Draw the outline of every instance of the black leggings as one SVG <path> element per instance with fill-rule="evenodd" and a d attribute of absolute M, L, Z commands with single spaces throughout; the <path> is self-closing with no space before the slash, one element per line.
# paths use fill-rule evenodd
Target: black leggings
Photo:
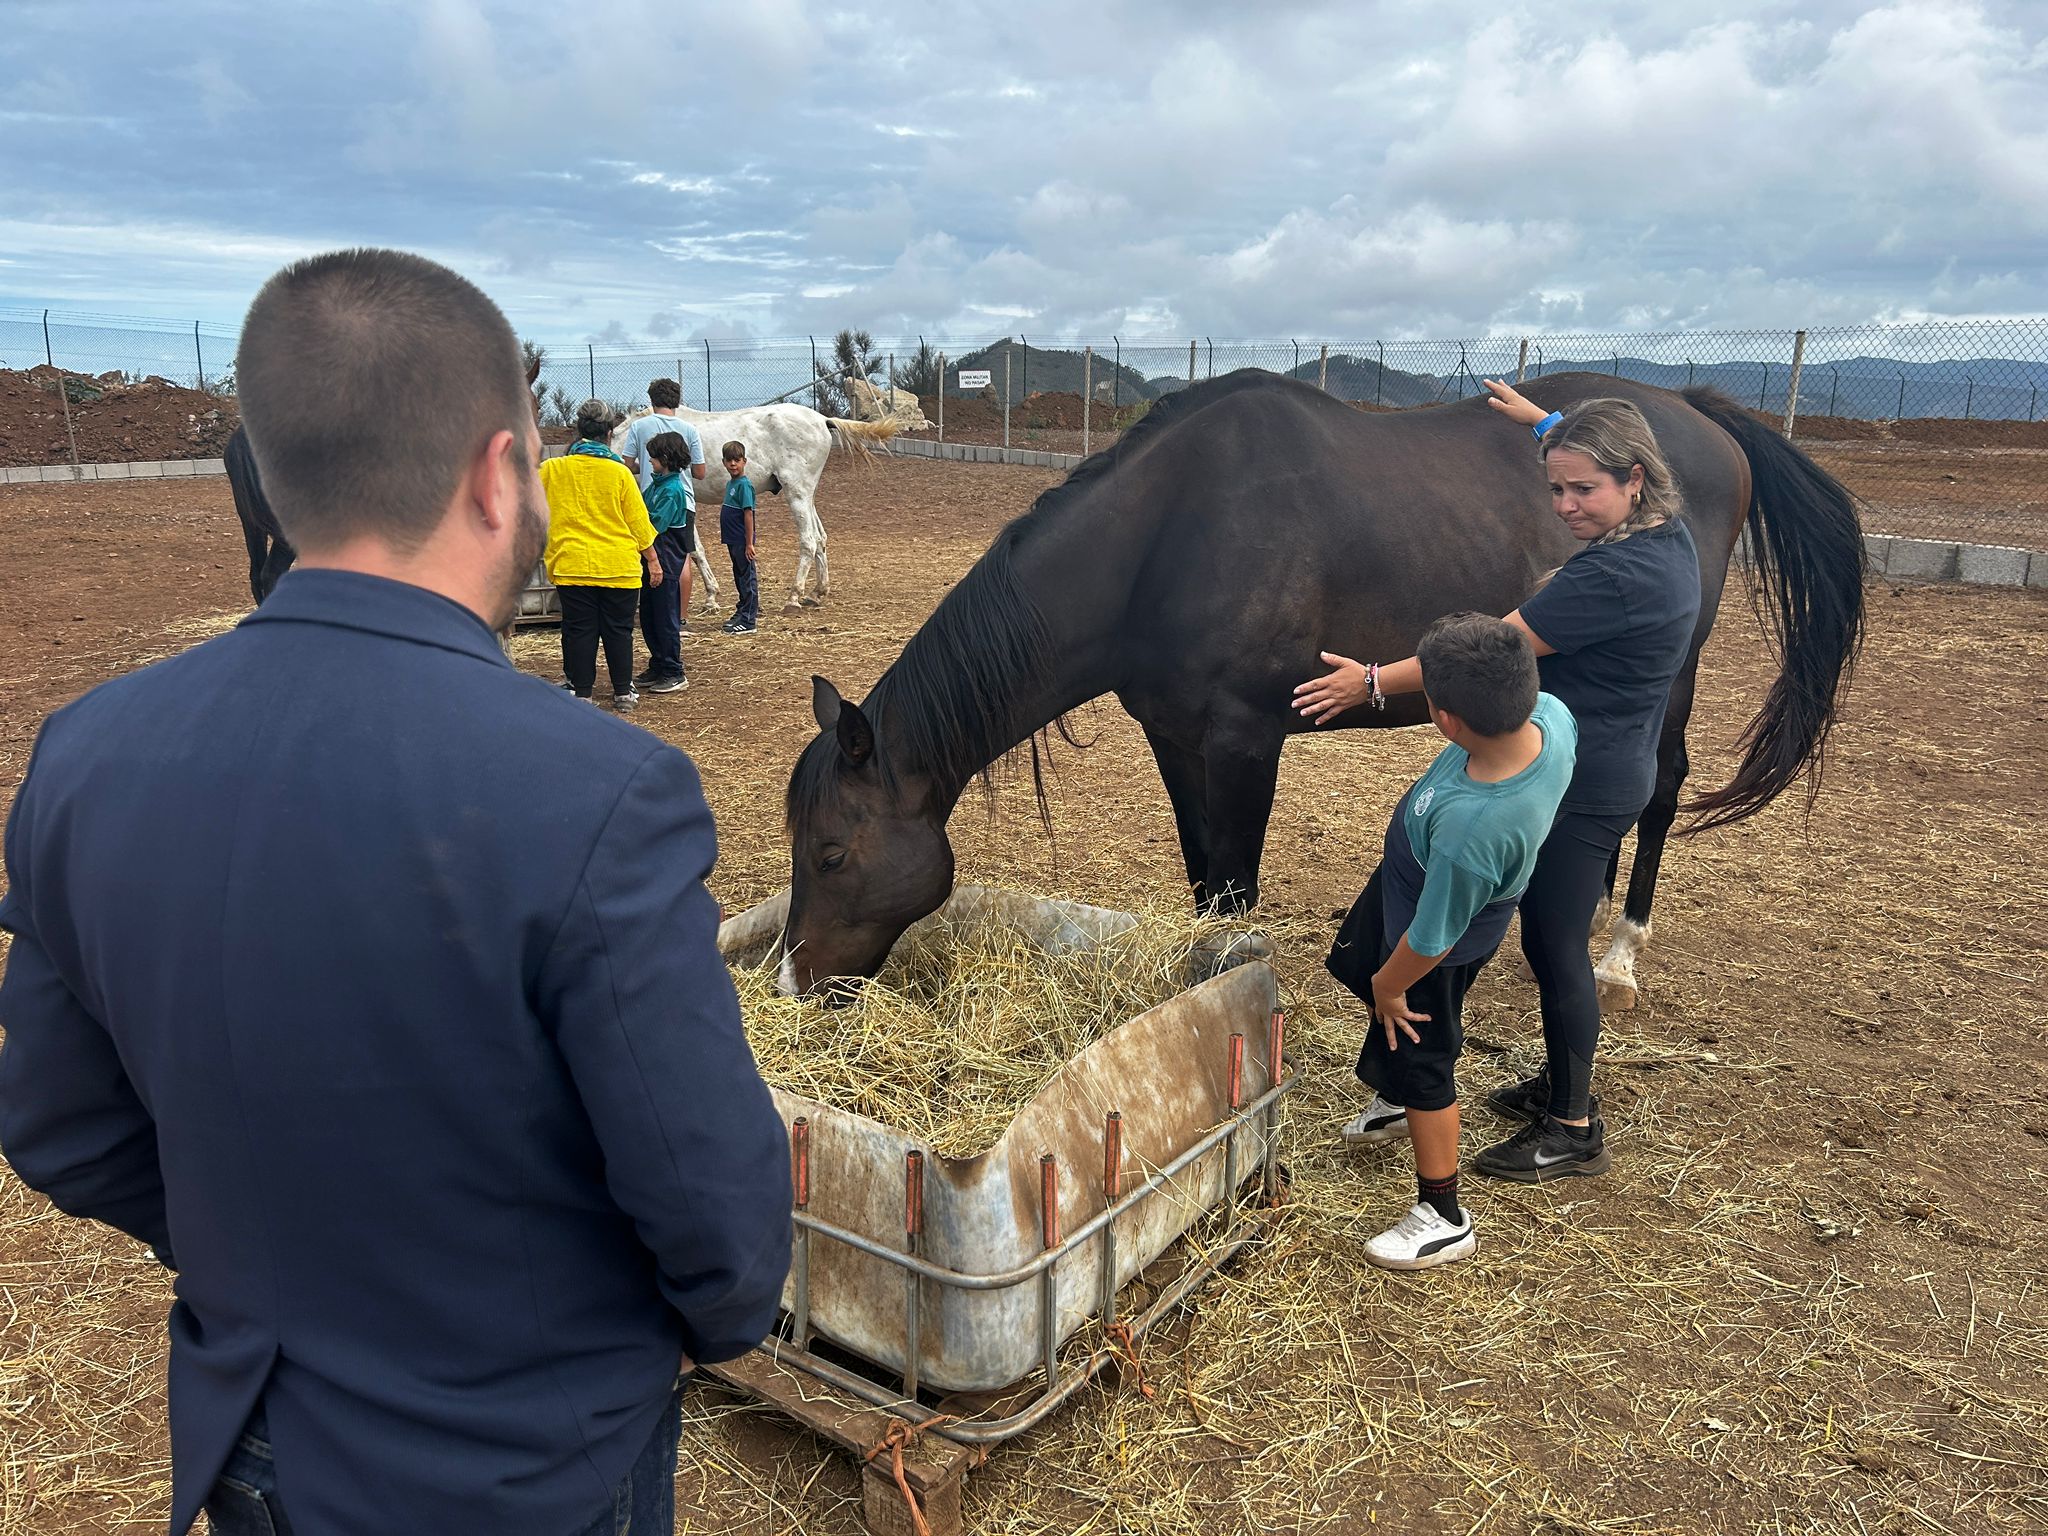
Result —
<path fill-rule="evenodd" d="M 1550 1086 L 1550 1114 L 1573 1121 L 1588 1116 L 1593 1063 L 1601 1025 L 1598 993 L 1589 952 L 1589 934 L 1594 913 L 1608 889 L 1608 875 L 1615 853 L 1638 813 L 1600 814 L 1562 809 L 1540 851 L 1538 861 L 1520 905 L 1522 949 L 1538 984 Z"/>

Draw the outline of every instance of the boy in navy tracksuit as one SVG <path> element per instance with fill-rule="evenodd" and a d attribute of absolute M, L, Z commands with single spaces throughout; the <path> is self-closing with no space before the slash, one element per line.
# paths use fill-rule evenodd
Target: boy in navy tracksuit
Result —
<path fill-rule="evenodd" d="M 755 537 L 755 492 L 747 473 L 745 444 L 736 440 L 725 443 L 720 453 L 729 479 L 721 509 L 721 540 L 727 546 L 732 562 L 736 591 L 735 615 L 721 628 L 726 634 L 747 635 L 755 633 L 758 619 L 758 591 Z"/>
<path fill-rule="evenodd" d="M 1459 1115 L 1455 1065 L 1463 1044 L 1462 1011 L 1465 993 L 1498 946 L 1528 881 L 1573 771 L 1578 728 L 1568 708 L 1539 689 L 1535 654 L 1522 631 L 1498 618 L 1461 613 L 1439 620 L 1425 635 L 1417 651 L 1433 722 L 1450 743 L 1397 805 L 1385 838 L 1383 859 L 1343 925 L 1327 962 L 1332 974 L 1371 1006 L 1373 1018 L 1355 1071 L 1375 1097 L 1342 1134 L 1354 1146 L 1410 1136 L 1414 1145 L 1419 1197 L 1408 1215 L 1367 1244 L 1366 1258 L 1384 1268 L 1418 1270 L 1467 1256 L 1477 1248 L 1471 1215 L 1457 1201 Z"/>

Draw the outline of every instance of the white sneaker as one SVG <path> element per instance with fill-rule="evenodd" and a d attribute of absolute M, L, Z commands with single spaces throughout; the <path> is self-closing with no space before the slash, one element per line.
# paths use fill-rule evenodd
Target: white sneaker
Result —
<path fill-rule="evenodd" d="M 1341 1138 L 1347 1146 L 1377 1145 L 1407 1137 L 1409 1133 L 1405 1109 L 1388 1101 L 1376 1093 L 1365 1110 L 1342 1129 Z"/>
<path fill-rule="evenodd" d="M 1382 1268 L 1401 1271 L 1421 1270 L 1468 1257 L 1477 1249 L 1471 1212 L 1461 1209 L 1462 1225 L 1448 1223 L 1431 1205 L 1416 1204 L 1400 1221 L 1368 1242 L 1365 1253 L 1370 1263 Z"/>

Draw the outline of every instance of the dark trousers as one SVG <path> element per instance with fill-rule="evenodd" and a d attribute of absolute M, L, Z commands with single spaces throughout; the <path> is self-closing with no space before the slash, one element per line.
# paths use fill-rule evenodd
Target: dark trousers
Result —
<path fill-rule="evenodd" d="M 736 593 L 736 608 L 732 622 L 737 625 L 753 626 L 757 623 L 759 610 L 758 582 L 756 562 L 746 557 L 744 544 L 728 543 L 727 547 L 731 557 Z"/>
<path fill-rule="evenodd" d="M 583 586 L 557 586 L 561 610 L 562 671 L 576 696 L 589 698 L 595 685 L 597 648 L 602 645 L 614 696 L 632 692 L 634 620 L 640 594 L 637 589 Z"/>
<path fill-rule="evenodd" d="M 685 670 L 681 655 L 681 631 L 683 620 L 680 603 L 681 575 L 688 559 L 688 532 L 672 529 L 658 534 L 654 546 L 663 578 L 659 587 L 648 585 L 645 576 L 639 598 L 640 629 L 649 654 L 648 672 L 655 675 L 682 676 Z"/>
<path fill-rule="evenodd" d="M 1427 1022 L 1414 1024 L 1419 1041 L 1402 1040 L 1398 1048 L 1388 1045 L 1383 1024 L 1370 1016 L 1354 1074 L 1392 1104 L 1420 1111 L 1446 1110 L 1458 1101 L 1455 1071 L 1464 1043 L 1462 1016 L 1465 996 L 1493 954 L 1488 953 L 1463 964 L 1440 964 L 1406 990 L 1410 1010 L 1427 1016 Z M 1325 967 L 1371 1010 L 1371 979 L 1393 951 L 1385 938 L 1384 880 L 1378 868 L 1343 922 Z"/>
<path fill-rule="evenodd" d="M 1636 814 L 1600 814 L 1561 809 L 1543 846 L 1520 908 L 1522 949 L 1538 984 L 1550 1088 L 1550 1114 L 1567 1119 L 1584 1118 L 1589 1112 L 1591 1076 L 1601 1023 L 1598 993 L 1587 941 L 1594 912 L 1607 892 L 1607 876 L 1614 855 Z"/>
<path fill-rule="evenodd" d="M 670 1536 L 674 1529 L 674 1485 L 678 1461 L 681 1392 L 679 1388 L 661 1415 L 648 1442 L 602 1512 L 570 1536 Z M 259 1407 L 228 1461 L 204 1506 L 214 1536 L 292 1536 L 293 1528 L 278 1493 L 278 1484 L 264 1411 Z"/>

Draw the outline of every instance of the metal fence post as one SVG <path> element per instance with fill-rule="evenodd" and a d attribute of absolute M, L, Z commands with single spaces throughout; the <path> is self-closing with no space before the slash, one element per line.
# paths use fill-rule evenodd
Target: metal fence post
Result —
<path fill-rule="evenodd" d="M 941 351 L 937 356 L 938 369 L 937 392 L 937 439 L 942 445 L 945 440 L 945 422 L 946 372 L 947 364 L 945 354 Z"/>
<path fill-rule="evenodd" d="M 1377 354 L 1377 371 L 1375 383 L 1374 401 L 1376 405 L 1382 404 L 1382 393 L 1384 378 L 1384 342 L 1376 342 Z"/>
<path fill-rule="evenodd" d="M 1191 338 L 1189 345 L 1188 384 L 1192 385 L 1195 380 L 1196 374 L 1197 342 Z"/>
<path fill-rule="evenodd" d="M 1783 435 L 1789 440 L 1792 436 L 1796 415 L 1807 335 L 1807 331 L 1803 328 L 1796 331 L 1791 373 L 1787 391 L 1786 407 L 1783 422 Z"/>
<path fill-rule="evenodd" d="M 1525 379 L 1529 347 L 1527 337 L 1520 340 L 1518 359 L 1515 381 L 1518 387 Z"/>
<path fill-rule="evenodd" d="M 1014 349 L 1006 345 L 1004 354 L 1003 447 L 1006 453 L 1010 445 L 1011 373 L 1011 361 Z"/>
<path fill-rule="evenodd" d="M 1762 372 L 1759 391 L 1759 403 L 1757 409 L 1760 413 L 1766 409 L 1765 402 L 1767 395 L 1769 362 L 1765 362 L 1760 365 Z"/>
<path fill-rule="evenodd" d="M 1023 351 L 1022 366 L 1020 372 L 1020 392 L 1024 398 L 1029 399 L 1028 375 L 1029 353 L 1028 338 L 1021 335 L 1019 339 Z"/>
<path fill-rule="evenodd" d="M 1121 356 L 1120 337 L 1113 335 L 1113 343 L 1115 350 L 1115 359 L 1112 386 L 1112 411 L 1114 417 L 1120 410 Z"/>
<path fill-rule="evenodd" d="M 1301 365 L 1300 360 L 1300 348 L 1298 340 L 1291 339 L 1291 344 L 1293 348 L 1294 358 L 1293 368 L 1290 372 L 1290 377 L 1299 378 Z"/>
<path fill-rule="evenodd" d="M 200 337 L 200 322 L 195 320 L 193 327 L 193 335 L 197 368 L 197 389 L 201 392 L 207 391 Z"/>
<path fill-rule="evenodd" d="M 1899 386 L 1897 412 L 1894 419 L 1904 419 L 1904 400 L 1906 385 L 1906 376 L 1902 371 L 1899 375 Z"/>
<path fill-rule="evenodd" d="M 676 360 L 676 380 L 680 396 L 684 388 L 685 377 L 683 367 L 682 360 L 679 356 Z M 684 403 L 679 398 L 679 407 Z"/>
<path fill-rule="evenodd" d="M 1831 417 L 1835 416 L 1837 403 L 1839 380 L 1839 367 L 1831 364 L 1830 368 L 1831 376 L 1830 399 L 1828 414 Z"/>
<path fill-rule="evenodd" d="M 811 391 L 813 395 L 813 408 L 823 413 L 822 391 L 818 376 L 817 350 L 814 336 L 807 338 L 809 342 L 812 371 L 812 380 Z"/>
<path fill-rule="evenodd" d="M 1207 349 L 1207 377 L 1213 379 L 1214 375 L 1214 348 L 1213 339 L 1205 338 Z"/>
<path fill-rule="evenodd" d="M 1687 377 L 1686 388 L 1692 388 L 1694 380 L 1694 360 L 1689 357 L 1686 359 L 1687 365 Z"/>
<path fill-rule="evenodd" d="M 1319 389 L 1327 394 L 1327 382 L 1329 351 L 1328 343 L 1322 343 L 1320 349 L 1318 384 Z"/>
<path fill-rule="evenodd" d="M 1091 444 L 1092 406 L 1092 345 L 1084 348 L 1082 391 L 1083 421 L 1082 425 L 1083 439 L 1083 457 L 1089 456 Z"/>
<path fill-rule="evenodd" d="M 586 343 L 589 387 L 588 398 L 596 398 L 594 363 L 594 344 Z"/>
<path fill-rule="evenodd" d="M 74 430 L 68 406 L 68 393 L 64 374 L 55 369 L 48 319 L 49 310 L 44 309 L 42 321 L 46 347 L 46 361 L 53 372 L 57 374 L 56 383 L 66 427 L 71 462 L 75 469 L 79 463 Z"/>
<path fill-rule="evenodd" d="M 2028 419 L 2030 423 L 2035 420 L 2038 401 L 2038 382 L 2031 387 L 2030 396 L 2030 403 Z"/>
<path fill-rule="evenodd" d="M 1966 399 L 1964 415 L 1964 420 L 1971 420 L 1972 412 L 1974 389 L 1974 378 L 1966 375 Z"/>

